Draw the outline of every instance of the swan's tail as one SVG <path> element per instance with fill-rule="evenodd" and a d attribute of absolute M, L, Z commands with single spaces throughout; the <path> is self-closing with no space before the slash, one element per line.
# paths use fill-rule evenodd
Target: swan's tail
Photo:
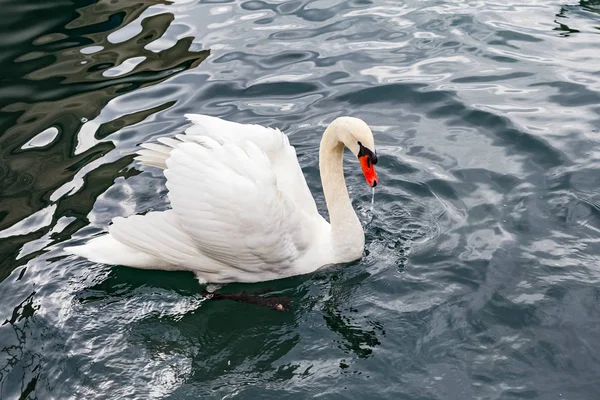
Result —
<path fill-rule="evenodd" d="M 64 252 L 86 258 L 93 262 L 114 265 L 125 265 L 137 268 L 152 269 L 168 269 L 169 265 L 163 260 L 157 258 L 147 253 L 139 251 L 124 244 L 118 241 L 109 234 L 106 234 L 95 238 L 80 246 L 65 247 Z"/>

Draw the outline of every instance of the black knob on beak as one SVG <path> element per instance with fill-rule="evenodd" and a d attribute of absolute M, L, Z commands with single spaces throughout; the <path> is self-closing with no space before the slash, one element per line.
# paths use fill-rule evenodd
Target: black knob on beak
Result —
<path fill-rule="evenodd" d="M 375 153 L 373 153 L 370 158 L 371 162 L 373 165 L 377 164 L 378 160 L 377 154 Z"/>

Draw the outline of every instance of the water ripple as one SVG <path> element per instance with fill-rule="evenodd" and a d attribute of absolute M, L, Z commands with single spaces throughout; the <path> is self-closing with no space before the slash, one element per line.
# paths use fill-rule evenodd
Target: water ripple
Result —
<path fill-rule="evenodd" d="M 264 397 L 425 398 L 598 398 L 598 309 L 600 202 L 597 193 L 600 159 L 597 144 L 600 83 L 597 59 L 598 6 L 593 0 L 570 4 L 542 1 L 500 3 L 487 0 L 407 2 L 335 1 L 94 1 L 48 5 L 27 0 L 8 8 L 2 36 L 0 105 L 0 299 L 4 305 L 0 317 L 0 398 L 260 398 Z M 201 287 L 192 275 L 97 265 L 62 255 L 61 243 L 79 243 L 105 230 L 112 217 L 168 208 L 163 175 L 134 165 L 133 154 L 139 143 L 183 130 L 187 111 L 282 128 L 290 137 L 320 210 L 326 212 L 316 160 L 321 132 L 332 119 L 348 113 L 365 119 L 374 129 L 380 160 L 374 208 L 370 209 L 371 195 L 349 154 L 345 161 L 347 183 L 367 237 L 365 256 L 360 262 L 323 269 L 314 274 L 270 283 L 268 287 L 293 298 L 293 311 L 280 314 L 238 303 L 201 301 Z M 265 284 L 229 286 L 223 290 L 260 290 Z"/>

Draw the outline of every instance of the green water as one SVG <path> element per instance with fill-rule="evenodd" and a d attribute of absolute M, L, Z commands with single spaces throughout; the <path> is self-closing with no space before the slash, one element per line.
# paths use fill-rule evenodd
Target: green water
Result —
<path fill-rule="evenodd" d="M 596 1 L 372 1 L 51 1 L 1 1 L 3 12 L 0 45 L 0 399 L 600 399 L 600 194 L 600 61 L 600 3 Z M 357 263 L 324 269 L 310 275 L 261 284 L 226 286 L 225 291 L 269 289 L 292 298 L 292 310 L 283 313 L 234 301 L 202 301 L 202 287 L 190 273 L 148 271 L 96 264 L 62 253 L 62 246 L 80 243 L 104 231 L 113 217 L 169 208 L 161 171 L 140 168 L 132 159 L 139 143 L 185 130 L 185 112 L 209 114 L 235 121 L 278 127 L 289 135 L 321 212 L 326 212 L 317 166 L 318 147 L 322 129 L 338 115 L 354 115 L 370 123 L 377 143 L 379 183 L 371 210 L 371 192 L 350 156 L 345 165 L 350 192 L 366 233 L 365 257 Z"/>

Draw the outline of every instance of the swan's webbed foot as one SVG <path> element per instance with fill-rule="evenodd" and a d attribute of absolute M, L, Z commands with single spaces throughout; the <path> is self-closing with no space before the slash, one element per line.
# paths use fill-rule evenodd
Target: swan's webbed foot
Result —
<path fill-rule="evenodd" d="M 260 297 L 259 295 L 270 292 L 270 289 L 266 289 L 261 291 L 250 293 L 243 292 L 231 293 L 218 293 L 210 292 L 206 290 L 202 292 L 202 296 L 207 299 L 214 300 L 228 300 L 247 303 L 271 308 L 277 311 L 284 311 L 288 310 L 291 302 L 291 298 L 286 296 L 279 297 L 275 296 L 269 297 Z"/>

